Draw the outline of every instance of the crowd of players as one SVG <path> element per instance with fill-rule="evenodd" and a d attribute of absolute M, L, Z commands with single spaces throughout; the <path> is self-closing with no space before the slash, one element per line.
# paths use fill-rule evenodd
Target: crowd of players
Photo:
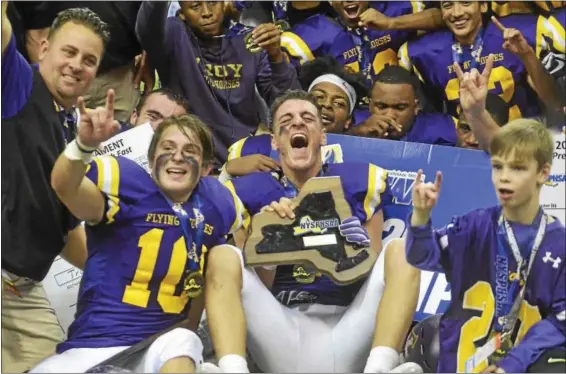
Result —
<path fill-rule="evenodd" d="M 566 3 L 558 1 L 508 2 L 364 2 L 360 1 L 182 2 L 137 2 L 2 2 L 2 372 L 78 372 L 104 370 L 104 363 L 139 372 L 249 372 L 248 357 L 262 372 L 417 372 L 423 370 L 446 372 L 563 372 L 566 368 L 566 254 L 563 224 L 540 209 L 539 194 L 552 165 L 553 142 L 548 128 L 562 128 L 566 111 L 564 83 Z M 433 230 L 429 215 L 441 191 L 442 173 L 430 184 L 417 176 L 407 238 L 382 244 L 383 206 L 392 202 L 385 169 L 373 164 L 344 164 L 325 158 L 326 133 L 479 149 L 491 153 L 493 181 L 500 205 L 461 216 L 442 229 Z M 318 176 L 338 176 L 353 215 L 337 227 L 345 241 L 374 251 L 379 257 L 367 278 L 344 287 L 306 266 L 245 267 L 241 249 L 249 233 L 251 216 L 267 210 L 295 220 L 292 200 L 308 180 Z M 58 254 L 84 271 L 74 321 L 65 337 L 40 284 Z M 401 354 L 411 327 L 420 289 L 420 270 L 443 271 L 452 285 L 452 303 L 436 327 L 421 324 L 409 336 L 405 355 Z M 100 144 L 116 134 L 149 122 L 155 131 L 147 153 L 151 174 L 127 157 L 93 157 Z M 204 309 L 218 365 L 203 364 L 203 344 L 196 333 Z M 440 333 L 440 353 L 435 355 L 424 337 Z M 478 271 L 465 275 L 470 265 Z"/>

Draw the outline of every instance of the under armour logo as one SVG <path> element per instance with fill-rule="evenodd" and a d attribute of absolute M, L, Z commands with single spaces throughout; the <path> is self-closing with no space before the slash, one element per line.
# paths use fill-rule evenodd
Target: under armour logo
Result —
<path fill-rule="evenodd" d="M 541 260 L 545 263 L 552 262 L 553 264 L 553 268 L 557 269 L 562 260 L 560 257 L 555 258 L 555 259 L 551 257 L 551 252 L 546 252 L 545 257 Z"/>

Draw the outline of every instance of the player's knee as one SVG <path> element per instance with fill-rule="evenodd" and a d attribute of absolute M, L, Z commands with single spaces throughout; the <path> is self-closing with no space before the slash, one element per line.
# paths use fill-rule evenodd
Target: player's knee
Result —
<path fill-rule="evenodd" d="M 145 372 L 159 372 L 163 365 L 170 360 L 175 358 L 186 357 L 190 358 L 197 366 L 201 364 L 203 360 L 203 346 L 201 341 L 197 334 L 190 330 L 182 328 L 176 328 L 162 335 L 151 344 L 148 350 L 144 366 Z"/>
<path fill-rule="evenodd" d="M 213 248 L 209 254 L 207 266 L 206 280 L 207 284 L 212 286 L 216 282 L 230 280 L 241 280 L 242 272 L 243 258 L 239 249 L 235 247 L 227 245 L 222 245 Z"/>
<path fill-rule="evenodd" d="M 397 252 L 405 249 L 405 239 L 401 238 L 396 238 L 389 241 L 389 242 L 386 247 L 387 251 L 390 252 Z"/>

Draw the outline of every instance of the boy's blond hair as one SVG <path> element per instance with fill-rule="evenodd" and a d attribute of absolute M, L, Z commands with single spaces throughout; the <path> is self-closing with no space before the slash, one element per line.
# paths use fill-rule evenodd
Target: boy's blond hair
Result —
<path fill-rule="evenodd" d="M 528 161 L 535 158 L 539 170 L 546 164 L 552 165 L 554 145 L 552 136 L 544 124 L 534 120 L 521 118 L 510 122 L 499 130 L 490 143 L 489 152 L 493 156 L 507 157 L 511 155 L 521 161 Z"/>

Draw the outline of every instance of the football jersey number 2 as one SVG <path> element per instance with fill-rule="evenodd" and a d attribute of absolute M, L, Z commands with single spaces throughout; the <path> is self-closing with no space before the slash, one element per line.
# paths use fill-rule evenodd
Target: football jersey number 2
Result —
<path fill-rule="evenodd" d="M 465 292 L 462 305 L 463 309 L 470 310 L 481 311 L 481 317 L 472 317 L 461 326 L 457 355 L 457 372 L 462 373 L 466 372 L 466 361 L 472 357 L 476 351 L 476 342 L 486 338 L 491 330 L 493 319 L 495 315 L 495 298 L 490 283 L 483 281 L 479 281 Z M 518 321 L 520 325 L 517 335 L 514 340 L 514 345 L 518 344 L 529 329 L 536 323 L 542 319 L 537 307 L 533 307 L 525 301 L 523 301 L 519 313 Z M 473 372 L 480 372 L 489 366 L 487 360 L 476 364 Z"/>
<path fill-rule="evenodd" d="M 138 245 L 141 249 L 137 267 L 131 284 L 126 286 L 122 300 L 125 303 L 144 308 L 148 306 L 150 295 L 149 284 L 152 279 L 158 256 L 164 231 L 161 229 L 154 228 L 139 237 Z M 178 296 L 174 295 L 176 289 L 183 276 L 187 259 L 187 249 L 185 243 L 184 237 L 180 237 L 173 245 L 171 257 L 167 273 L 161 282 L 157 294 L 157 302 L 165 313 L 173 313 L 177 314 L 183 311 L 188 301 L 188 296 L 183 292 Z M 204 245 L 202 251 L 200 267 L 202 273 L 204 266 L 204 260 L 207 249 Z"/>
<path fill-rule="evenodd" d="M 512 72 L 503 66 L 493 67 L 489 80 L 488 87 L 490 91 L 500 88 L 495 84 L 500 84 L 501 93 L 500 95 L 508 104 L 513 97 L 515 90 L 515 83 Z M 446 97 L 448 101 L 452 101 L 459 100 L 459 78 L 454 78 L 449 80 L 445 89 Z M 509 121 L 517 118 L 521 118 L 521 112 L 517 105 L 510 106 L 509 115 Z"/>

